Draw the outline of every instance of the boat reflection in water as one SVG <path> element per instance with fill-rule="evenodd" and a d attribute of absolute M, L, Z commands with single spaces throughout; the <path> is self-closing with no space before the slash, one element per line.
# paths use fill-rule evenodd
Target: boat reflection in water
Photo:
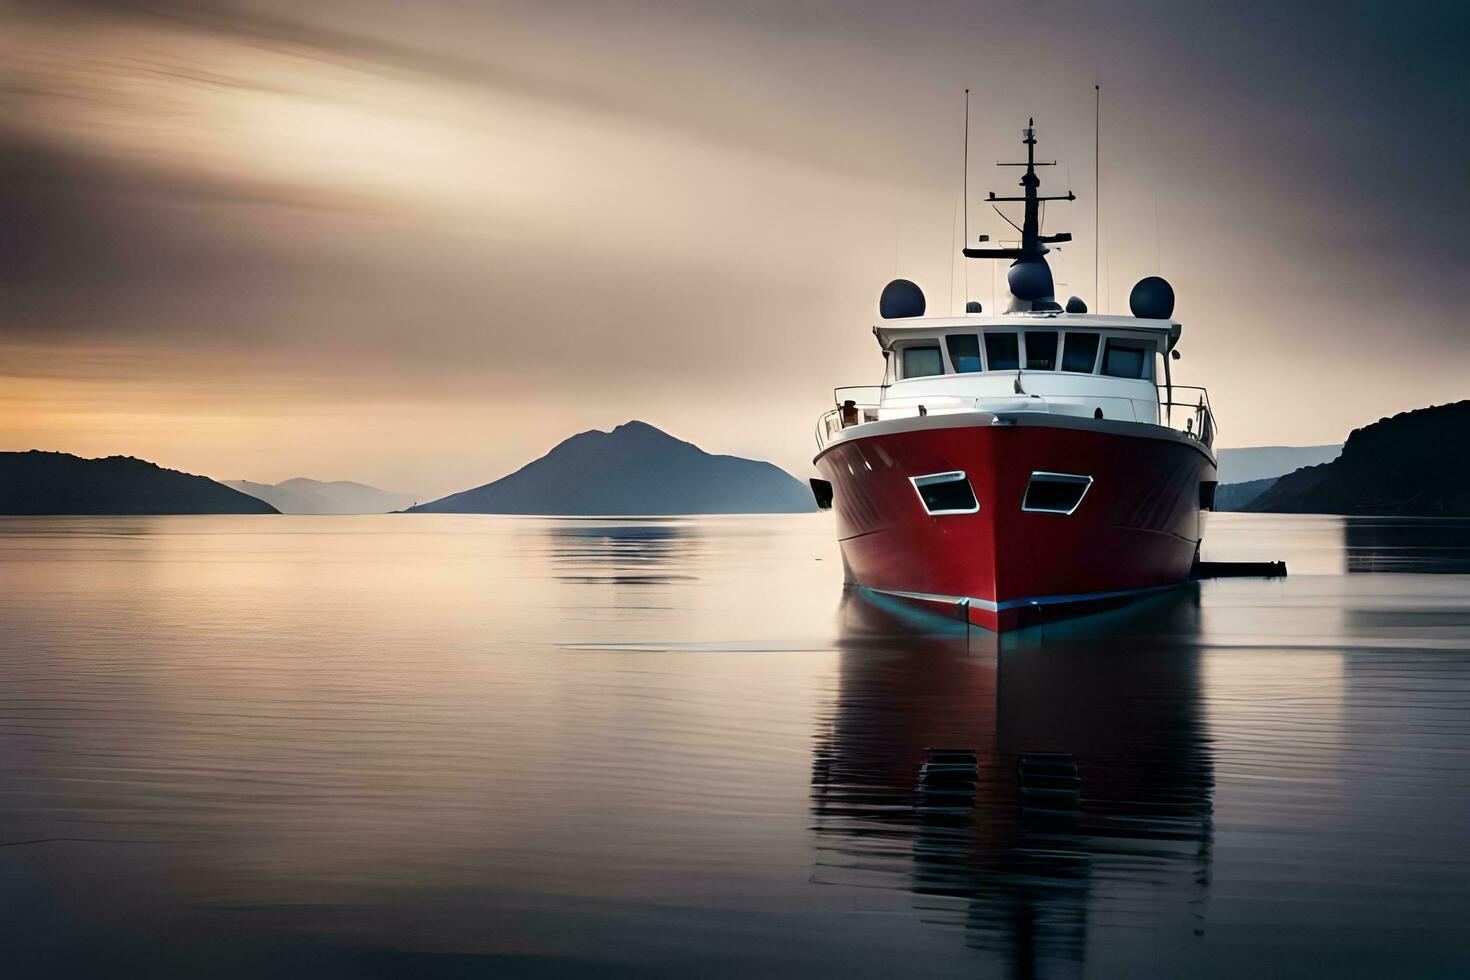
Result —
<path fill-rule="evenodd" d="M 999 636 L 941 620 L 917 621 L 910 611 L 857 592 L 844 601 L 839 692 L 818 742 L 813 770 L 812 806 L 819 853 L 816 880 L 832 884 L 912 891 L 911 909 L 937 927 L 959 927 L 966 942 L 1018 976 L 1072 972 L 1085 960 L 1104 961 L 1138 943 L 1194 943 L 1204 934 L 1210 870 L 1213 765 L 1200 706 L 1198 592 L 1186 588 L 1121 611 L 1066 624 Z M 919 770 L 934 747 L 975 751 L 974 796 L 962 781 L 959 795 L 931 794 Z M 1066 753 L 1074 759 L 1078 781 L 1038 779 L 1035 772 L 1071 765 L 1066 757 L 1018 770 L 1018 761 L 1034 753 Z"/>

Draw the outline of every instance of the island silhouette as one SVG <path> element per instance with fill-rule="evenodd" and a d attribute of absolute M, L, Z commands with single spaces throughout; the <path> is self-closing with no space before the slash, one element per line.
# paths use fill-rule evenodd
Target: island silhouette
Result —
<path fill-rule="evenodd" d="M 540 458 L 499 480 L 408 509 L 406 513 L 482 513 L 536 515 L 630 515 L 769 513 L 799 513 L 817 509 L 808 487 L 771 463 L 732 456 L 711 454 L 644 422 L 632 420 L 609 431 L 591 430 L 569 437 Z"/>
<path fill-rule="evenodd" d="M 121 456 L 88 459 L 65 453 L 34 450 L 26 452 L 0 452 L 0 513 L 15 515 L 158 515 L 181 514 L 278 514 L 270 504 L 205 477 L 168 469 L 138 458 Z"/>
<path fill-rule="evenodd" d="M 413 505 L 417 498 L 413 495 L 391 491 L 352 481 L 322 481 L 300 477 L 273 484 L 260 483 L 246 480 L 221 480 L 225 485 L 268 502 L 283 514 L 326 515 L 362 515 L 388 513 Z"/>

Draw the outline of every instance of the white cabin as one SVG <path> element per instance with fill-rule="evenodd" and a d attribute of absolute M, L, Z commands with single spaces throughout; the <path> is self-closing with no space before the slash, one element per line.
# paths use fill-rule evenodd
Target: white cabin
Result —
<path fill-rule="evenodd" d="M 885 386 L 879 406 L 879 418 L 916 414 L 921 403 L 931 413 L 959 410 L 1046 412 L 1158 424 L 1160 391 L 1166 370 L 1162 362 L 1178 339 L 1183 327 L 1169 320 L 1145 320 L 1131 317 L 1049 312 L 888 320 L 873 328 L 886 357 Z"/>
<path fill-rule="evenodd" d="M 1019 412 L 1055 414 L 1177 427 L 1212 442 L 1213 426 L 1202 390 L 1171 385 L 1167 360 L 1182 334 L 1182 325 L 1169 319 L 1145 319 L 1128 316 L 1043 311 L 889 319 L 872 328 L 886 358 L 883 385 L 835 389 L 836 408 L 827 424 L 830 431 L 868 422 L 921 415 L 979 411 L 1000 415 Z"/>

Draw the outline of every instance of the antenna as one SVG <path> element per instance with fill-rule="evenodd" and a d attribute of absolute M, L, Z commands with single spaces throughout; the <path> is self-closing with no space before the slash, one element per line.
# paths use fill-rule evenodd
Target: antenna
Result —
<path fill-rule="evenodd" d="M 962 157 L 963 161 L 962 186 L 963 213 L 962 222 L 962 248 L 969 242 L 968 235 L 968 163 L 970 108 L 970 89 L 965 87 L 964 141 Z M 968 264 L 964 264 L 963 300 L 968 304 L 970 297 L 968 273 Z M 953 274 L 953 258 L 951 261 Z"/>
<path fill-rule="evenodd" d="M 969 103 L 970 89 L 964 88 L 965 100 L 963 163 L 962 191 L 964 212 L 963 227 L 963 241 L 968 245 L 968 156 L 969 142 L 968 138 L 970 117 Z"/>
<path fill-rule="evenodd" d="M 1099 279 L 1098 272 L 1101 243 L 1100 234 L 1100 84 L 1095 84 L 1095 180 L 1094 199 L 1095 203 L 1094 238 L 1094 300 L 1100 313 L 1103 309 L 1099 289 Z"/>

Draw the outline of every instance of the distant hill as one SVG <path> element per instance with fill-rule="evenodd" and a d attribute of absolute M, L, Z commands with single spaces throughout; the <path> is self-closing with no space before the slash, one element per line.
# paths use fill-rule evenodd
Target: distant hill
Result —
<path fill-rule="evenodd" d="M 1329 462 L 1341 454 L 1342 444 L 1302 447 L 1276 446 L 1225 449 L 1217 451 L 1219 484 L 1215 499 L 1215 509 L 1219 511 L 1240 511 L 1272 486 L 1278 478 L 1299 468 Z"/>
<path fill-rule="evenodd" d="M 275 484 L 265 484 L 242 480 L 221 481 L 228 486 L 269 503 L 283 514 L 339 515 L 354 514 L 380 514 L 403 509 L 413 504 L 417 498 L 409 494 L 397 493 L 350 481 L 325 482 L 298 477 Z"/>
<path fill-rule="evenodd" d="M 1267 478 L 1232 484 L 1220 484 L 1216 491 L 1214 506 L 1215 511 L 1229 512 L 1245 510 L 1248 505 L 1277 482 L 1279 477 L 1273 476 Z"/>
<path fill-rule="evenodd" d="M 591 430 L 568 438 L 542 457 L 498 481 L 409 509 L 414 512 L 564 515 L 642 515 L 805 512 L 816 508 L 808 488 L 773 464 L 731 456 L 713 455 L 641 421 L 630 421 L 609 432 Z"/>
<path fill-rule="evenodd" d="M 1470 427 L 1470 400 L 1403 413 L 1352 431 L 1336 461 L 1293 471 L 1279 480 L 1243 509 L 1255 512 L 1350 514 L 1393 516 L 1470 516 L 1470 459 L 1463 450 Z"/>
<path fill-rule="evenodd" d="M 1300 468 L 1330 462 L 1342 452 L 1342 443 L 1303 447 L 1275 446 L 1224 449 L 1217 451 L 1218 479 L 1222 488 L 1228 484 L 1240 484 L 1279 477 Z"/>
<path fill-rule="evenodd" d="M 34 451 L 24 452 L 0 452 L 0 513 L 11 515 L 153 515 L 176 514 L 273 514 L 278 512 L 270 504 L 204 477 L 166 469 L 144 460 L 119 456 L 87 460 L 67 453 Z"/>

